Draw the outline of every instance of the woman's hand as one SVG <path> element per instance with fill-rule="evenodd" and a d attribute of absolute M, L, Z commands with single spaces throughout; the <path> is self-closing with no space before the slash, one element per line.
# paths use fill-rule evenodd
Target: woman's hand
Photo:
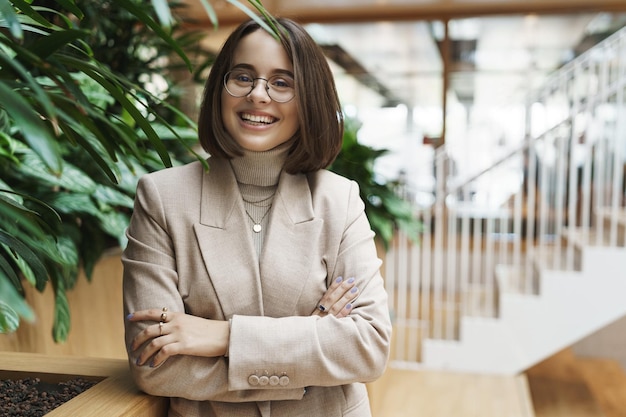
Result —
<path fill-rule="evenodd" d="M 178 312 L 170 312 L 165 308 L 160 310 L 156 309 L 143 310 L 130 314 L 127 318 L 131 322 L 150 321 L 156 323 L 145 327 L 133 340 L 130 347 L 130 351 L 139 353 L 136 360 L 137 365 L 148 364 L 153 367 L 159 366 L 171 356 L 180 355 L 188 355 L 210 357 L 222 356 L 226 353 L 229 339 L 229 328 L 228 321 L 210 320 Z"/>
<path fill-rule="evenodd" d="M 358 289 L 355 285 L 355 278 L 350 278 L 344 281 L 342 277 L 337 277 L 320 300 L 317 307 L 310 315 L 316 315 L 323 316 L 330 314 L 340 318 L 349 315 L 352 309 L 352 303 L 358 294 Z"/>

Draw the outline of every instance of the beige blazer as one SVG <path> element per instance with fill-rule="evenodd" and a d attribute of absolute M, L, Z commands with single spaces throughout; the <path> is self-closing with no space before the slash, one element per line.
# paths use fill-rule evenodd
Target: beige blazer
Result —
<path fill-rule="evenodd" d="M 148 308 L 163 308 L 218 320 L 232 319 L 228 359 L 181 356 L 171 358 L 158 368 L 135 366 L 135 356 L 129 356 L 131 370 L 138 386 L 147 393 L 170 397 L 170 416 L 325 416 L 370 416 L 365 383 L 378 378 L 384 371 L 388 357 L 391 329 L 386 293 L 379 270 L 381 264 L 356 183 L 325 170 L 306 175 L 281 174 L 259 262 L 235 178 L 228 161 L 211 157 L 209 173 L 197 162 L 145 175 L 138 184 L 133 215 L 127 232 L 128 244 L 123 256 L 124 272 L 124 314 Z M 328 286 L 338 276 L 355 278 L 360 292 L 349 317 L 343 318 L 310 316 Z M 151 323 L 131 323 L 126 320 L 126 345 L 142 329 Z"/>

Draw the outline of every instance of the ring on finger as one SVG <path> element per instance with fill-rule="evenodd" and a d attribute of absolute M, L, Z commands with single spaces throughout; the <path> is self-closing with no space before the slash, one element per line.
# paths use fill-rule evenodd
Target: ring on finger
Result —
<path fill-rule="evenodd" d="M 162 336 L 163 334 L 163 328 L 164 322 L 160 321 L 162 322 L 159 322 L 159 336 Z"/>
<path fill-rule="evenodd" d="M 160 317 L 160 321 L 162 322 L 166 322 L 167 316 L 167 307 L 163 307 L 162 312 Z"/>

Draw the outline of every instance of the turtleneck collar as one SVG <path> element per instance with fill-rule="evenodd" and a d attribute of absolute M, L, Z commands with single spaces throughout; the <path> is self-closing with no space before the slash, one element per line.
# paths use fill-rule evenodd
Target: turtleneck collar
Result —
<path fill-rule="evenodd" d="M 291 145 L 291 140 L 270 150 L 258 152 L 254 151 L 244 150 L 244 155 L 230 160 L 237 182 L 241 184 L 260 186 L 264 187 L 277 185 L 281 172 L 287 157 L 287 154 Z"/>

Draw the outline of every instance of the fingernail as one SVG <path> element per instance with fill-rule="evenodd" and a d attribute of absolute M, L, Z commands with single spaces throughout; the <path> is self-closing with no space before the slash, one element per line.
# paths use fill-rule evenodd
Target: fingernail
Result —
<path fill-rule="evenodd" d="M 349 283 L 353 283 L 355 281 L 355 277 L 354 279 L 353 277 L 349 279 L 348 282 Z"/>
<path fill-rule="evenodd" d="M 153 359 L 150 363 L 150 367 L 153 368 L 156 366 L 154 361 Z"/>
<path fill-rule="evenodd" d="M 352 306 L 351 304 L 347 304 L 345 308 L 348 310 L 349 310 L 353 307 Z"/>
<path fill-rule="evenodd" d="M 127 315 L 126 318 L 128 320 L 130 320 L 134 315 L 134 313 L 131 313 Z"/>
<path fill-rule="evenodd" d="M 340 276 L 337 278 L 336 278 L 335 282 L 337 283 L 341 283 L 343 280 L 344 279 Z"/>
<path fill-rule="evenodd" d="M 137 357 L 136 361 L 135 362 L 137 366 L 141 366 L 141 362 L 140 357 Z"/>
<path fill-rule="evenodd" d="M 358 289 L 357 287 L 353 287 L 351 290 L 351 293 L 355 293 L 359 290 Z"/>

